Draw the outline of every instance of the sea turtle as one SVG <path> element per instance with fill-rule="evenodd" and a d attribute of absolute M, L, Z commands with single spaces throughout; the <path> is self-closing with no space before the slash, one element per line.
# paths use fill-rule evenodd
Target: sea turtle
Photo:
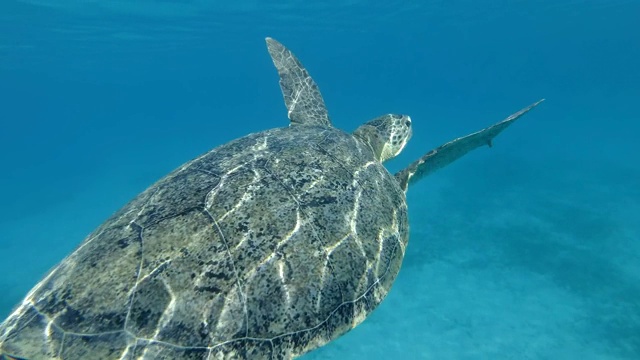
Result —
<path fill-rule="evenodd" d="M 277 69 L 291 125 L 251 134 L 220 146 L 176 169 L 128 203 L 86 238 L 79 247 L 39 282 L 0 327 L 0 359 L 292 359 L 331 341 L 361 323 L 387 295 L 400 268 L 409 238 L 405 193 L 410 184 L 482 145 L 491 145 L 492 138 L 540 102 L 532 104 L 491 127 L 454 140 L 432 150 L 397 174 L 390 174 L 381 163 L 399 154 L 412 134 L 410 116 L 390 114 L 369 121 L 350 134 L 333 127 L 319 89 L 297 58 L 277 40 L 266 38 L 268 50 Z"/>

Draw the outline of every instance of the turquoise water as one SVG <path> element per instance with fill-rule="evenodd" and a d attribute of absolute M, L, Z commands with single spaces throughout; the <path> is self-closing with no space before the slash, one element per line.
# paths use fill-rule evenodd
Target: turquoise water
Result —
<path fill-rule="evenodd" d="M 520 359 L 640 359 L 640 180 L 638 106 L 640 102 L 640 2 L 632 0 L 554 1 L 471 0 L 370 2 L 364 1 L 238 1 L 212 5 L 207 1 L 157 1 L 5 0 L 0 3 L 0 165 L 0 318 L 4 318 L 29 289 L 101 222 L 131 198 L 178 165 L 213 147 L 247 133 L 288 124 L 275 72 L 263 42 L 267 35 L 282 41 L 299 56 L 321 88 L 335 125 L 349 131 L 369 119 L 388 112 L 407 113 L 413 118 L 414 136 L 404 152 L 388 166 L 396 171 L 435 146 L 498 121 L 541 97 L 548 100 L 495 140 L 493 149 L 482 148 L 413 186 L 408 194 L 412 233 L 403 268 L 388 298 L 363 324 L 330 345 L 308 355 L 306 359 L 421 358 L 448 359 L 509 358 Z"/>

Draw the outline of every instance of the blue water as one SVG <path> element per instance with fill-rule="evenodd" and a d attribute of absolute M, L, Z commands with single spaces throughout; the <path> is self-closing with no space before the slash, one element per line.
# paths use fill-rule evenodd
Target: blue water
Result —
<path fill-rule="evenodd" d="M 396 171 L 434 146 L 494 123 L 541 97 L 548 100 L 495 140 L 493 149 L 481 148 L 409 189 L 411 237 L 403 268 L 388 298 L 362 325 L 329 345 L 309 354 L 305 359 L 423 359 L 640 359 L 640 130 L 638 108 L 640 101 L 640 2 L 636 0 L 570 0 L 324 1 L 168 1 L 2 0 L 0 8 L 0 318 L 4 318 L 34 284 L 109 215 L 142 190 L 180 164 L 220 144 L 250 132 L 288 124 L 275 72 L 264 45 L 266 35 L 280 40 L 299 56 L 320 86 L 335 126 L 351 131 L 370 118 L 392 111 L 412 115 L 414 136 L 402 154 L 388 165 Z"/>

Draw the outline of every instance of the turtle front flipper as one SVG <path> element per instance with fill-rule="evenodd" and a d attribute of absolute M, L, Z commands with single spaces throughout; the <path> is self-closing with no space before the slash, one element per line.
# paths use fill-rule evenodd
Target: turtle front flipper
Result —
<path fill-rule="evenodd" d="M 278 71 L 280 78 L 280 85 L 291 124 L 317 125 L 330 127 L 331 124 L 326 107 L 318 86 L 294 54 L 283 45 L 274 39 L 267 37 L 266 41 L 269 53 Z"/>
<path fill-rule="evenodd" d="M 458 159 L 470 151 L 484 145 L 492 146 L 492 140 L 501 132 L 523 115 L 542 102 L 544 98 L 530 105 L 511 115 L 502 121 L 482 130 L 453 140 L 433 149 L 401 171 L 394 175 L 405 192 L 410 184 L 415 182 Z"/>
<path fill-rule="evenodd" d="M 28 360 L 23 358 L 13 357 L 12 356 L 5 354 L 1 354 L 0 352 L 0 360 Z"/>

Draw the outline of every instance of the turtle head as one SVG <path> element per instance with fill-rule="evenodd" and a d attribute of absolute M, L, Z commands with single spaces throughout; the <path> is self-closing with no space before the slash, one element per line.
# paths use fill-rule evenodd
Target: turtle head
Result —
<path fill-rule="evenodd" d="M 373 151 L 377 159 L 382 162 L 394 157 L 400 153 L 412 135 L 411 120 L 408 115 L 388 114 L 374 119 L 366 123 L 355 130 L 353 135 L 360 139 L 369 145 Z"/>

